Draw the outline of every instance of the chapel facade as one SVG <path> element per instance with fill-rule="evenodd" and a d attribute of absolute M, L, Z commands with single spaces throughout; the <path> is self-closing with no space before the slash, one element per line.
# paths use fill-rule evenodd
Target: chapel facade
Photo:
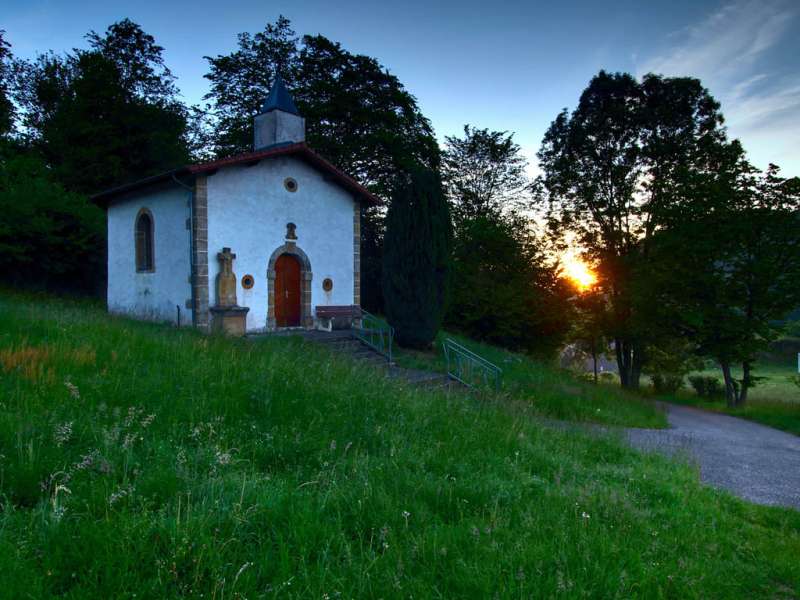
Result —
<path fill-rule="evenodd" d="M 379 203 L 378 198 L 312 150 L 305 142 L 305 123 L 279 76 L 254 123 L 253 152 L 201 164 L 189 165 L 96 195 L 95 200 L 106 208 L 108 231 L 108 279 L 107 302 L 109 311 L 148 319 L 173 321 L 205 329 L 222 329 L 235 333 L 270 331 L 285 328 L 313 328 L 324 323 L 323 316 L 360 306 L 360 207 Z"/>

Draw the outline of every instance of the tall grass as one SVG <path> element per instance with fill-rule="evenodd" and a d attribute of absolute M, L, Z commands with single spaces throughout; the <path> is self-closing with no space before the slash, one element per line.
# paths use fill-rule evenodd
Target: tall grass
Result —
<path fill-rule="evenodd" d="M 614 439 L 544 428 L 531 418 L 534 410 L 523 405 L 511 411 L 466 395 L 433 393 L 408 388 L 286 337 L 254 344 L 108 317 L 89 305 L 5 295 L 0 300 L 0 559 L 0 596 L 10 598 L 150 598 L 555 597 L 791 597 L 800 594 L 800 515 L 794 511 L 756 507 L 699 485 L 695 469 L 654 456 L 638 454 Z"/>

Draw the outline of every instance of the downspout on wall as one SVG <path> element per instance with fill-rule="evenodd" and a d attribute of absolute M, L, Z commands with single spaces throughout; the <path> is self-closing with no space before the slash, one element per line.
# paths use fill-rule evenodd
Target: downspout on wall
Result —
<path fill-rule="evenodd" d="M 189 186 L 178 180 L 173 172 L 172 177 L 174 182 L 185 189 L 189 192 L 188 203 L 189 211 L 190 215 L 187 230 L 189 239 L 190 269 L 189 279 L 190 287 L 190 300 L 191 306 L 192 316 L 192 325 L 196 327 L 197 323 L 197 318 L 195 288 L 194 282 L 196 271 L 194 245 L 194 236 L 193 232 L 195 220 L 194 221 L 195 187 Z"/>

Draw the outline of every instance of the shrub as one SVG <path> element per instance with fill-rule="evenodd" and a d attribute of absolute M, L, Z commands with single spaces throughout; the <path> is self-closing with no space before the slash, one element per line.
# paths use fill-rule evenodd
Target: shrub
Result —
<path fill-rule="evenodd" d="M 705 398 L 715 398 L 723 395 L 723 385 L 716 377 L 704 375 L 695 375 L 689 377 L 689 381 L 698 396 Z"/>
<path fill-rule="evenodd" d="M 448 208 L 438 176 L 433 171 L 420 170 L 411 172 L 408 178 L 399 182 L 387 214 L 383 261 L 383 289 L 386 318 L 395 329 L 398 344 L 404 347 L 422 349 L 430 347 L 440 327 L 444 313 L 450 265 L 450 250 L 452 235 Z"/>
<path fill-rule="evenodd" d="M 676 392 L 683 387 L 684 383 L 683 375 L 671 373 L 655 373 L 651 375 L 654 390 L 659 393 L 672 393 Z"/>

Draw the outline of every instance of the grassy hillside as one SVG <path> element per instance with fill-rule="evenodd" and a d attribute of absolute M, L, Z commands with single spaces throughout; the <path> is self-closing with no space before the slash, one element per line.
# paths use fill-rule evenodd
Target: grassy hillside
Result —
<path fill-rule="evenodd" d="M 5 295 L 0 302 L 0 595 L 9 598 L 148 598 L 553 597 L 792 597 L 800 595 L 800 513 L 753 506 L 699 485 L 696 470 L 630 450 L 614 440 L 540 427 L 525 403 L 492 404 L 470 397 L 406 389 L 288 338 L 256 344 L 203 337 L 191 332 L 109 318 L 92 306 Z"/>
<path fill-rule="evenodd" d="M 666 427 L 666 417 L 649 398 L 623 390 L 616 384 L 598 386 L 575 377 L 574 373 L 552 367 L 526 356 L 450 333 L 441 333 L 435 342 L 433 350 L 427 353 L 396 348 L 395 361 L 404 366 L 446 372 L 446 363 L 442 347 L 445 338 L 450 338 L 497 365 L 503 370 L 500 398 L 518 404 L 523 404 L 530 412 L 547 418 L 633 427 L 657 428 Z"/>

